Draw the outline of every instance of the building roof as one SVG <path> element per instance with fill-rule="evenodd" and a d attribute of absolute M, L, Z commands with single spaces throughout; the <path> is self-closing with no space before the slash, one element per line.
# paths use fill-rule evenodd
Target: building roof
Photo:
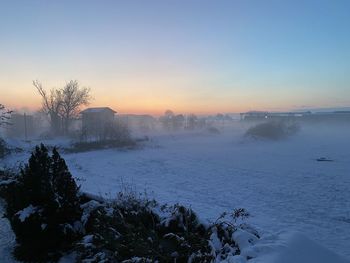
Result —
<path fill-rule="evenodd" d="M 90 113 L 96 113 L 100 112 L 109 111 L 114 113 L 118 113 L 117 112 L 108 107 L 95 107 L 91 108 L 88 108 L 80 112 L 81 114 Z"/>

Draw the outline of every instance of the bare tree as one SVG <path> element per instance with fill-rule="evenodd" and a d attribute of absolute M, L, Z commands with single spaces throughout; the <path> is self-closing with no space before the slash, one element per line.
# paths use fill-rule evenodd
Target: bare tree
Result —
<path fill-rule="evenodd" d="M 11 116 L 11 114 L 13 111 L 6 109 L 4 105 L 2 104 L 0 104 L 0 126 L 5 124 L 9 124 L 9 122 L 8 122 Z"/>
<path fill-rule="evenodd" d="M 60 112 L 62 105 L 62 92 L 61 90 L 53 89 L 50 90 L 49 95 L 46 91 L 42 86 L 42 85 L 38 80 L 34 80 L 33 83 L 42 98 L 42 111 L 46 114 L 48 115 L 50 123 L 51 132 L 56 135 L 61 133 L 61 123 Z"/>
<path fill-rule="evenodd" d="M 80 111 L 80 107 L 84 105 L 88 105 L 91 99 L 90 93 L 90 89 L 85 87 L 79 87 L 79 83 L 75 80 L 71 80 L 61 89 L 62 101 L 60 111 L 60 115 L 63 119 L 64 131 L 66 135 L 68 133 L 71 120 L 78 116 Z"/>
<path fill-rule="evenodd" d="M 67 135 L 69 128 L 71 120 L 78 116 L 81 105 L 87 105 L 91 99 L 90 93 L 90 89 L 84 87 L 80 88 L 78 81 L 74 80 L 70 80 L 64 87 L 60 89 L 51 89 L 49 95 L 42 86 L 42 84 L 38 81 L 33 81 L 33 85 L 35 86 L 42 98 L 42 111 L 48 115 L 50 120 L 51 129 L 54 135 L 63 132 Z"/>

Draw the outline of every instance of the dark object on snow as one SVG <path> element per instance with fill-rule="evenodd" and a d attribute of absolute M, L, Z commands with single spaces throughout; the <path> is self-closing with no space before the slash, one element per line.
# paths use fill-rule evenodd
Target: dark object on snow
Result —
<path fill-rule="evenodd" d="M 218 128 L 211 126 L 213 127 L 209 127 L 207 130 L 208 133 L 213 134 L 220 134 L 220 130 Z"/>
<path fill-rule="evenodd" d="M 324 157 L 319 157 L 321 158 L 316 159 L 316 161 L 321 162 L 333 162 L 334 160 Z"/>

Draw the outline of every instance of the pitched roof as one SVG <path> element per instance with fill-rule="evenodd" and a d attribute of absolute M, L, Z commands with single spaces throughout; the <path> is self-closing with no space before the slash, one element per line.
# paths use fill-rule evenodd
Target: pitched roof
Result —
<path fill-rule="evenodd" d="M 108 107 L 96 107 L 92 108 L 88 108 L 80 112 L 81 114 L 88 113 L 102 112 L 106 111 L 110 111 L 114 113 L 118 113 L 117 112 Z"/>

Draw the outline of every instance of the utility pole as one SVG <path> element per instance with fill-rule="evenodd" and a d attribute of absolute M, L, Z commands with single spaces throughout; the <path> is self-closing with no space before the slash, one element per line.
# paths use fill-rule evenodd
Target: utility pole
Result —
<path fill-rule="evenodd" d="M 24 114 L 24 126 L 25 140 L 26 142 L 28 140 L 27 135 L 27 117 L 25 112 Z"/>

